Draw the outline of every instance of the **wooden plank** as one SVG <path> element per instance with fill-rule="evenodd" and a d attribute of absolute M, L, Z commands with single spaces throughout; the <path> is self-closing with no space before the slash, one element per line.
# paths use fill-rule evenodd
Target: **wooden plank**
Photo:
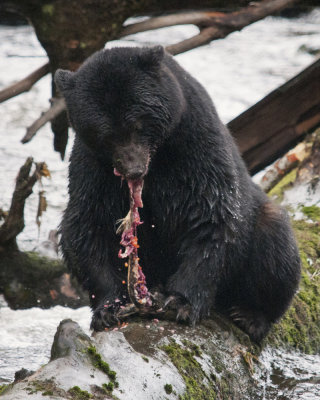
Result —
<path fill-rule="evenodd" d="M 309 131 L 320 125 L 320 59 L 319 59 L 299 74 L 272 92 L 260 101 L 237 117 L 228 124 L 228 127 L 235 138 L 244 159 L 248 167 L 249 171 L 253 174 L 267 166 L 291 148 Z"/>

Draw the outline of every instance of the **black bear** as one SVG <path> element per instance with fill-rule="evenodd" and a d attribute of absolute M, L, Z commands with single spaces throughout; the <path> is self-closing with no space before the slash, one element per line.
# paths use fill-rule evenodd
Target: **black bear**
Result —
<path fill-rule="evenodd" d="M 76 72 L 61 70 L 56 71 L 55 81 L 66 101 L 70 123 L 76 133 L 69 169 L 69 202 L 61 224 L 61 246 L 67 264 L 89 292 L 93 314 L 91 326 L 97 331 L 116 323 L 116 311 L 127 302 L 126 270 L 118 256 L 120 236 L 116 234 L 117 221 L 125 216 L 129 209 L 128 185 L 122 183 L 114 170 L 129 182 L 144 182 L 141 220 L 145 222 L 138 228 L 139 254 L 149 289 L 158 288 L 177 308 L 177 317 L 194 323 L 208 316 L 212 308 L 230 317 L 254 340 L 259 342 L 287 309 L 298 286 L 300 274 L 300 261 L 295 241 L 286 212 L 272 203 L 269 199 L 251 179 L 230 134 L 219 118 L 212 102 L 204 88 L 180 66 L 162 47 L 151 48 L 115 48 L 94 53 Z"/>

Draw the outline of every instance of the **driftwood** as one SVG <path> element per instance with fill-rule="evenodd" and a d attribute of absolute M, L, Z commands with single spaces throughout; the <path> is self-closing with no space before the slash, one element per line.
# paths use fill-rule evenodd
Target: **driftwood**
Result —
<path fill-rule="evenodd" d="M 229 123 L 228 126 L 236 140 L 245 161 L 251 173 L 254 174 L 274 161 L 291 148 L 309 131 L 320 124 L 320 60 L 318 60 L 298 75 L 274 91 Z"/>

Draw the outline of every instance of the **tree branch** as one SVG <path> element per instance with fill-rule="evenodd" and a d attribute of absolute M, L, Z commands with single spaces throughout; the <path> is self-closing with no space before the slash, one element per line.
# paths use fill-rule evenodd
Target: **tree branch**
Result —
<path fill-rule="evenodd" d="M 190 38 L 180 42 L 173 45 L 166 46 L 166 50 L 173 55 L 176 55 L 190 50 L 201 46 L 209 43 L 213 40 L 220 39 L 226 36 L 229 33 L 222 33 L 223 31 L 219 28 L 210 27 L 204 29 L 198 34 Z"/>
<path fill-rule="evenodd" d="M 216 16 L 222 16 L 226 14 L 219 12 L 203 12 L 197 12 L 179 13 L 162 16 L 158 17 L 150 18 L 144 21 L 137 23 L 130 24 L 124 27 L 123 31 L 121 33 L 121 37 L 130 35 L 142 32 L 156 29 L 178 25 L 192 24 L 197 26 L 208 23 Z"/>
<path fill-rule="evenodd" d="M 21 142 L 24 144 L 28 142 L 34 137 L 38 130 L 48 122 L 53 120 L 56 117 L 63 111 L 67 108 L 66 107 L 65 100 L 62 98 L 55 98 L 51 100 L 52 104 L 52 106 L 45 112 L 29 127 L 27 129 L 26 135 L 22 138 Z"/>
<path fill-rule="evenodd" d="M 145 21 L 138 23 L 129 25 L 123 29 L 121 36 L 127 35 L 159 28 L 183 24 L 193 24 L 197 26 L 201 29 L 200 33 L 188 39 L 173 45 L 167 46 L 166 50 L 173 55 L 181 53 L 209 43 L 213 40 L 220 39 L 225 37 L 232 32 L 240 30 L 252 23 L 278 12 L 294 4 L 297 0 L 265 0 L 258 3 L 254 3 L 243 9 L 231 13 L 209 12 L 195 12 L 175 14 L 159 17 L 151 18 Z"/>
<path fill-rule="evenodd" d="M 50 66 L 48 62 L 41 67 L 36 70 L 23 79 L 16 83 L 11 85 L 8 87 L 0 91 L 0 103 L 1 103 L 22 93 L 30 90 L 34 84 L 38 81 L 50 71 Z"/>

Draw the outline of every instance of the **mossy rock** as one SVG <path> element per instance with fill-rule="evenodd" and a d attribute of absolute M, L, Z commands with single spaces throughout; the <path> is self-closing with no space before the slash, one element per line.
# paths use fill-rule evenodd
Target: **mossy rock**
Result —
<path fill-rule="evenodd" d="M 213 379 L 208 380 L 198 361 L 194 358 L 195 354 L 192 350 L 186 349 L 173 341 L 169 345 L 163 346 L 163 349 L 177 369 L 184 380 L 186 385 L 186 390 L 185 395 L 181 396 L 181 400 L 217 399 L 217 389 L 216 384 Z"/>

